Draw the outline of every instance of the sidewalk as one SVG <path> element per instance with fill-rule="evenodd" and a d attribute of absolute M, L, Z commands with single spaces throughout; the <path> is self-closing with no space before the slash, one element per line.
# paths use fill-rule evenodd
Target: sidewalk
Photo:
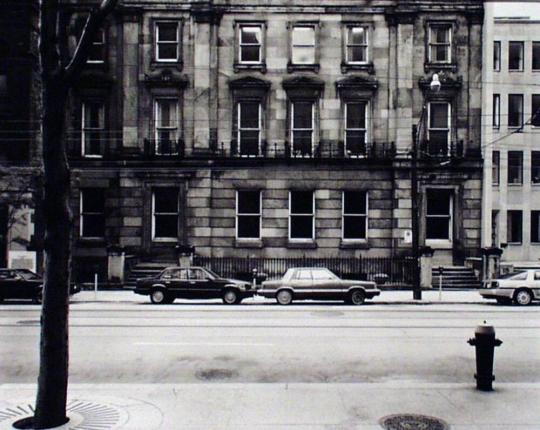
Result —
<path fill-rule="evenodd" d="M 380 429 L 379 420 L 385 416 L 397 414 L 420 414 L 442 419 L 454 430 L 538 430 L 540 426 L 540 384 L 494 384 L 495 391 L 488 393 L 476 391 L 472 377 L 470 384 L 423 384 L 412 381 L 399 381 L 384 383 L 332 384 L 238 384 L 234 383 L 194 384 L 113 384 L 109 385 L 75 384 L 70 386 L 68 408 L 72 424 L 61 429 L 183 430 L 371 430 Z M 25 415 L 35 396 L 35 386 L 28 384 L 0 384 L 0 430 L 11 429 L 11 422 Z M 4 418 L 7 410 L 12 410 L 11 417 Z"/>

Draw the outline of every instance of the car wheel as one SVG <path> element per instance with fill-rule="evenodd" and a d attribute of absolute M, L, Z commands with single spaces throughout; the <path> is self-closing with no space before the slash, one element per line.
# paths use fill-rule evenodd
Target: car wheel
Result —
<path fill-rule="evenodd" d="M 36 295 L 32 300 L 33 303 L 36 304 L 41 304 L 43 299 L 43 295 L 41 291 L 40 292 L 36 294 Z"/>
<path fill-rule="evenodd" d="M 289 290 L 281 290 L 277 293 L 276 298 L 277 302 L 281 305 L 289 305 L 293 300 L 293 295 L 291 291 Z"/>
<path fill-rule="evenodd" d="M 151 293 L 150 298 L 152 303 L 157 304 L 163 304 L 167 303 L 168 298 L 166 293 L 163 289 L 157 288 L 159 289 L 154 289 Z"/>
<path fill-rule="evenodd" d="M 365 300 L 365 293 L 361 290 L 355 290 L 350 293 L 349 298 L 349 302 L 353 305 L 360 305 L 364 304 Z"/>
<path fill-rule="evenodd" d="M 499 304 L 504 305 L 508 305 L 512 303 L 512 300 L 508 298 L 496 298 L 496 302 Z"/>
<path fill-rule="evenodd" d="M 224 304 L 232 305 L 233 304 L 237 304 L 239 298 L 237 292 L 233 289 L 228 289 L 224 291 L 222 299 Z"/>
<path fill-rule="evenodd" d="M 515 293 L 514 300 L 517 305 L 524 306 L 529 305 L 532 301 L 532 295 L 530 291 L 525 289 L 520 289 L 522 290 L 519 290 Z"/>

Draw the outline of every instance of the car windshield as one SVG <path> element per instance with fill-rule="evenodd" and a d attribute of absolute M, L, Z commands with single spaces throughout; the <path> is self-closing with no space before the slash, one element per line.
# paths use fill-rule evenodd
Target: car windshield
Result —
<path fill-rule="evenodd" d="M 509 279 L 522 280 L 526 279 L 527 275 L 527 272 L 525 271 L 521 271 L 517 272 L 514 272 L 506 274 L 499 276 L 498 280 L 499 279 Z"/>
<path fill-rule="evenodd" d="M 17 271 L 17 274 L 20 275 L 23 279 L 28 280 L 33 280 L 40 279 L 39 275 L 29 270 L 20 270 L 22 271 Z"/>
<path fill-rule="evenodd" d="M 211 275 L 211 277 L 216 278 L 220 278 L 220 276 L 211 270 L 207 268 L 202 269 L 207 273 Z"/>

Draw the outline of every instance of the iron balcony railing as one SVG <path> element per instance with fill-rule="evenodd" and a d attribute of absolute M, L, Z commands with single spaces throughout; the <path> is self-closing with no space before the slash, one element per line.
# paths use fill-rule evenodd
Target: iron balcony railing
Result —
<path fill-rule="evenodd" d="M 432 139 L 434 140 L 424 140 L 420 142 L 420 152 L 419 156 L 422 158 L 462 158 L 465 156 L 464 149 L 464 144 L 463 140 L 457 141 L 452 141 L 438 140 Z"/>

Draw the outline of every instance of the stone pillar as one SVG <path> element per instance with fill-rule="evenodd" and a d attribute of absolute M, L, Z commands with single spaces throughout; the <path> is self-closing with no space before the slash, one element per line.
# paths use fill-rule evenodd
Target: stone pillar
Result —
<path fill-rule="evenodd" d="M 433 253 L 433 250 L 429 247 L 425 247 L 420 250 L 421 251 L 420 262 L 420 285 L 422 289 L 429 289 L 433 287 L 432 282 Z"/>
<path fill-rule="evenodd" d="M 124 281 L 124 277 L 125 255 L 123 248 L 119 247 L 109 247 L 108 250 L 108 279 L 107 277 L 109 283 L 118 283 L 122 284 Z"/>
<path fill-rule="evenodd" d="M 482 255 L 485 262 L 483 266 L 484 266 L 483 280 L 492 279 L 497 277 L 500 273 L 500 263 L 503 250 L 500 248 L 494 247 L 489 248 L 482 248 Z"/>

